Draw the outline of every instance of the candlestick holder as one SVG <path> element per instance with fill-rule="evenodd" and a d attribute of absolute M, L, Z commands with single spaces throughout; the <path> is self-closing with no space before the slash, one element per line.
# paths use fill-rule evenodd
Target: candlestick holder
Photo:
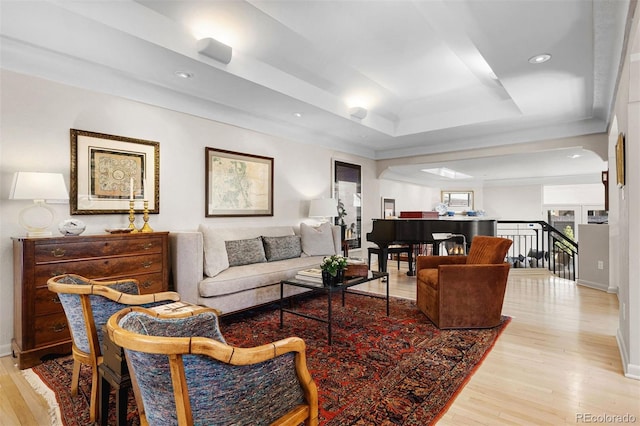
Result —
<path fill-rule="evenodd" d="M 149 216 L 148 201 L 144 199 L 144 205 L 143 216 L 144 224 L 140 231 L 144 233 L 153 232 L 153 229 L 148 225 Z"/>
<path fill-rule="evenodd" d="M 135 223 L 134 225 L 135 219 L 134 200 L 130 200 L 129 203 L 129 223 L 130 221 L 128 228 L 132 230 L 131 233 L 135 233 L 139 231 L 135 228 Z"/>

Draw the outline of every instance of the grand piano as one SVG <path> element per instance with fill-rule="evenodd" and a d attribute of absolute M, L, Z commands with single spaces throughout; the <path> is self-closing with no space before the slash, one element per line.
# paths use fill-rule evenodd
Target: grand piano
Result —
<path fill-rule="evenodd" d="M 497 221 L 493 219 L 487 219 L 480 217 L 470 217 L 463 219 L 451 219 L 447 218 L 431 219 L 373 219 L 373 225 L 372 232 L 366 234 L 367 241 L 374 242 L 380 248 L 379 265 L 379 270 L 386 272 L 389 245 L 402 244 L 414 245 L 419 244 L 433 244 L 437 248 L 433 234 L 442 233 L 464 235 L 468 246 L 475 235 L 495 236 L 497 232 Z M 409 276 L 413 274 L 412 268 L 410 268 Z"/>

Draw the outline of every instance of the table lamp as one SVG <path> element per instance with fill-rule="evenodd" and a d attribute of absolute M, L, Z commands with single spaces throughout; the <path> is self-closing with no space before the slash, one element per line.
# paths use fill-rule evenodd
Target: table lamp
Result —
<path fill-rule="evenodd" d="M 320 221 L 323 222 L 328 222 L 330 218 L 337 216 L 337 201 L 332 198 L 327 199 L 315 199 L 310 201 L 309 217 L 321 218 Z"/>
<path fill-rule="evenodd" d="M 69 197 L 62 173 L 20 172 L 16 172 L 14 175 L 9 199 L 16 200 L 33 200 L 33 204 L 22 209 L 19 214 L 19 222 L 27 231 L 27 236 L 31 237 L 50 236 L 52 233 L 46 229 L 53 223 L 55 217 L 55 213 L 53 209 L 47 205 L 46 200 L 68 200 Z"/>

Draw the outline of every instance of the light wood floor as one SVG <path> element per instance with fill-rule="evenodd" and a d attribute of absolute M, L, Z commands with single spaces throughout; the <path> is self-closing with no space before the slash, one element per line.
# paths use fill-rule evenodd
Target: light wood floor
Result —
<path fill-rule="evenodd" d="M 609 416 L 634 416 L 635 421 L 626 422 L 640 424 L 640 381 L 624 378 L 615 337 L 618 319 L 617 296 L 577 285 L 573 282 L 540 274 L 511 271 L 503 312 L 513 318 L 491 352 L 438 424 L 443 425 L 550 425 L 590 423 L 625 423 Z M 49 425 L 48 405 L 31 388 L 14 365 L 11 357 L 0 358 L 0 425 Z M 405 276 L 406 269 L 396 270 L 395 264 L 390 263 L 390 293 L 395 296 L 415 299 L 415 278 Z M 384 285 L 376 282 L 360 287 L 369 291 L 382 293 L 385 289 Z"/>

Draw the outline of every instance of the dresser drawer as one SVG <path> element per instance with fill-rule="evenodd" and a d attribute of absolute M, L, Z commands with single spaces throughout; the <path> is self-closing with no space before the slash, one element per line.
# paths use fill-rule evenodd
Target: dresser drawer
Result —
<path fill-rule="evenodd" d="M 136 275 L 161 272 L 166 265 L 163 265 L 163 255 L 159 253 L 157 254 L 142 256 L 133 256 L 115 257 L 83 261 L 81 262 L 68 262 L 52 263 L 36 265 L 35 270 L 35 276 L 36 286 L 45 286 L 48 279 L 55 276 L 65 274 L 76 274 L 88 278 L 132 277 Z"/>
<path fill-rule="evenodd" d="M 139 281 L 139 288 L 140 294 L 144 294 L 155 293 L 165 291 L 166 286 L 164 282 L 163 273 L 155 273 L 153 274 L 146 274 L 133 276 L 123 277 L 118 277 L 115 279 L 133 278 Z"/>
<path fill-rule="evenodd" d="M 84 241 L 65 243 L 37 244 L 35 248 L 35 259 L 36 263 L 42 263 L 78 259 L 116 255 L 123 253 L 127 253 L 133 255 L 144 254 L 161 253 L 163 248 L 163 239 L 159 237 L 149 237 L 143 238 L 131 237 L 125 238 L 88 242 Z"/>
<path fill-rule="evenodd" d="M 66 317 L 63 311 L 59 313 L 35 317 L 35 346 L 41 346 L 70 339 L 70 334 Z"/>
<path fill-rule="evenodd" d="M 37 287 L 35 294 L 35 304 L 36 310 L 35 315 L 40 316 L 63 312 L 63 308 L 57 294 L 53 292 L 49 291 L 47 287 Z"/>

